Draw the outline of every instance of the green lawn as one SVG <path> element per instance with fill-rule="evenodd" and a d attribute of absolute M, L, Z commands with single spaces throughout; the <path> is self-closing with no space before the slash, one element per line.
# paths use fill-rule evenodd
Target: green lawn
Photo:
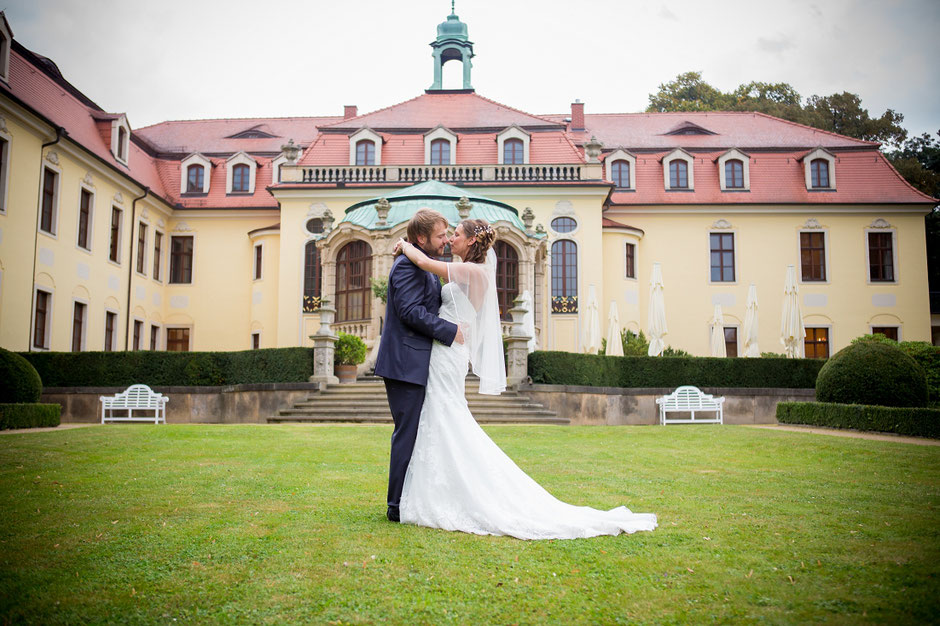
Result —
<path fill-rule="evenodd" d="M 393 524 L 383 518 L 389 426 L 281 426 L 113 425 L 65 431 L 0 435 L 0 623 L 181 623 L 388 622 L 431 623 L 638 623 L 743 622 L 927 623 L 940 617 L 940 515 L 940 448 L 729 426 L 614 427 L 494 426 L 486 430 L 525 469 L 560 499 L 607 509 L 620 504 L 659 516 L 660 526 L 655 532 L 568 541 L 526 542 L 508 538 L 482 537 Z"/>

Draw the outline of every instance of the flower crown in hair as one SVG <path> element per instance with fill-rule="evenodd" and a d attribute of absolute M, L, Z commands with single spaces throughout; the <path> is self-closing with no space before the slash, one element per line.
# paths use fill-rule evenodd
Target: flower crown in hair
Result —
<path fill-rule="evenodd" d="M 474 232 L 474 236 L 477 237 L 484 233 L 488 235 L 493 235 L 494 231 L 490 225 L 484 226 L 478 226 Z"/>

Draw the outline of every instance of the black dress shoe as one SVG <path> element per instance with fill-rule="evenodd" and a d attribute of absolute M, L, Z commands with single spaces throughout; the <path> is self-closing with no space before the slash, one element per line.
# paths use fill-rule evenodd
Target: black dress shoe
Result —
<path fill-rule="evenodd" d="M 388 507 L 387 512 L 387 520 L 394 522 L 400 522 L 400 515 L 398 507 Z"/>

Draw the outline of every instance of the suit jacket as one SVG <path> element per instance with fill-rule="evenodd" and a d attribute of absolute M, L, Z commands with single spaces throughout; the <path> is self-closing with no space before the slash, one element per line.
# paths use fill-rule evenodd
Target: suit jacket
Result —
<path fill-rule="evenodd" d="M 457 325 L 438 317 L 441 301 L 441 285 L 438 277 L 417 267 L 404 255 L 400 255 L 393 263 L 388 282 L 386 316 L 374 373 L 381 377 L 413 383 L 423 386 L 427 384 L 431 346 L 435 339 L 446 345 L 451 345 L 457 332 Z"/>

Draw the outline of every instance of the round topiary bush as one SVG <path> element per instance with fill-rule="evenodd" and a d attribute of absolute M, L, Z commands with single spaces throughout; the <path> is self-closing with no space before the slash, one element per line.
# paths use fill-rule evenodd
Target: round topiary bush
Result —
<path fill-rule="evenodd" d="M 829 359 L 819 372 L 816 382 L 816 399 L 822 402 L 903 407 L 922 407 L 927 405 L 928 390 L 925 371 L 916 361 L 894 345 L 873 341 L 861 341 L 844 348 Z"/>
<path fill-rule="evenodd" d="M 0 348 L 0 403 L 39 403 L 42 389 L 42 381 L 37 371 L 24 357 L 4 349 Z"/>

